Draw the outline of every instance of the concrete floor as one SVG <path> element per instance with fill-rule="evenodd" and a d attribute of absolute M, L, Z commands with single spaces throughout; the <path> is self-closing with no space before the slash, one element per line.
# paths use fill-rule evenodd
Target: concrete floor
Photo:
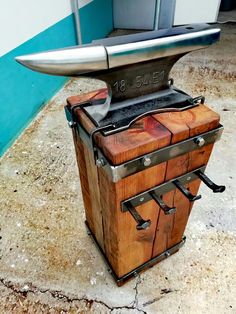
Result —
<path fill-rule="evenodd" d="M 188 313 L 236 313 L 236 268 L 235 264 L 236 250 L 236 146 L 235 142 L 236 88 L 236 24 L 222 25 L 223 33 L 221 42 L 215 46 L 203 51 L 192 53 L 179 61 L 172 72 L 176 85 L 195 96 L 204 94 L 210 107 L 220 113 L 225 129 L 221 142 L 216 144 L 207 172 L 216 182 L 227 185 L 225 194 L 215 195 L 206 188 L 202 187 L 203 198 L 195 204 L 186 232 L 187 242 L 180 252 L 152 268 L 120 288 L 116 286 L 91 238 L 87 235 L 84 223 L 84 212 L 71 133 L 64 116 L 63 107 L 66 97 L 94 89 L 100 85 L 96 81 L 82 80 L 72 80 L 52 99 L 0 162 L 0 313 L 162 313 L 167 314 Z"/>
<path fill-rule="evenodd" d="M 232 22 L 236 22 L 236 9 L 229 11 L 220 11 L 219 14 L 217 21 L 220 23 Z"/>

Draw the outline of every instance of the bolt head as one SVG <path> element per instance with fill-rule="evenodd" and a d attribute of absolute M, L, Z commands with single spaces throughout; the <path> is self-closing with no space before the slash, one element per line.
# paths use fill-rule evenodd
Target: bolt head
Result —
<path fill-rule="evenodd" d="M 145 230 L 149 228 L 151 224 L 151 220 L 147 219 L 149 220 L 145 220 L 141 219 L 138 223 L 136 227 L 137 230 Z"/>
<path fill-rule="evenodd" d="M 204 146 L 205 142 L 205 139 L 204 138 L 200 136 L 201 137 L 198 137 L 195 141 L 196 144 L 200 147 Z"/>
<path fill-rule="evenodd" d="M 73 121 L 68 121 L 68 126 L 71 128 L 73 128 L 75 124 L 75 122 Z"/>
<path fill-rule="evenodd" d="M 144 157 L 142 160 L 143 165 L 146 167 L 150 165 L 152 161 L 151 160 L 149 157 Z"/>
<path fill-rule="evenodd" d="M 98 159 L 96 161 L 97 168 L 98 166 L 99 168 L 104 166 L 105 164 L 105 160 L 102 158 Z"/>

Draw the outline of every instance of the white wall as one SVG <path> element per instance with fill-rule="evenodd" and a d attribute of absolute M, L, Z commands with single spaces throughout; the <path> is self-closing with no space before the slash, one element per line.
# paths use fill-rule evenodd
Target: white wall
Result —
<path fill-rule="evenodd" d="M 71 9 L 70 0 L 0 0 L 0 56 L 1 56 L 23 43 L 72 13 Z M 80 8 L 94 0 L 79 0 Z"/>
<path fill-rule="evenodd" d="M 174 21 L 174 25 L 179 25 L 193 23 L 204 23 L 215 22 L 218 16 L 219 7 L 220 3 L 220 0 L 176 0 L 176 8 Z"/>

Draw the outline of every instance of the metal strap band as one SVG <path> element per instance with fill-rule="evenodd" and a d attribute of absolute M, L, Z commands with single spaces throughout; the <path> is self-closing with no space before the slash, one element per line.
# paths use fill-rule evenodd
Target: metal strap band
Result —
<path fill-rule="evenodd" d="M 212 144 L 220 139 L 223 131 L 223 126 L 221 125 L 215 129 L 210 131 L 188 139 L 173 145 L 168 146 L 145 155 L 126 162 L 116 166 L 111 164 L 101 151 L 102 150 L 98 149 L 98 159 L 102 161 L 103 168 L 110 177 L 112 182 L 117 182 L 122 179 L 139 172 L 162 163 L 169 160 L 187 153 L 203 147 L 209 144 Z M 86 133 L 79 125 L 79 132 L 81 137 L 85 139 Z M 89 142 L 88 134 L 86 142 Z"/>
<path fill-rule="evenodd" d="M 118 277 L 113 269 L 106 256 L 104 252 L 101 248 L 95 236 L 89 226 L 88 222 L 86 221 L 85 223 L 88 229 L 88 235 L 90 235 L 99 249 L 99 251 L 107 264 L 108 268 L 108 270 L 111 274 L 115 280 L 118 286 L 120 286 L 133 277 L 137 276 L 139 273 L 151 267 L 175 253 L 184 245 L 186 241 L 186 237 L 184 235 L 180 242 L 169 248 L 160 254 L 154 257 L 148 261 L 134 269 L 128 273 L 121 277 Z"/>
<path fill-rule="evenodd" d="M 99 161 L 97 164 L 101 165 L 110 178 L 112 182 L 117 182 L 122 179 L 139 172 L 162 163 L 169 160 L 182 155 L 198 149 L 215 142 L 220 140 L 224 127 L 221 125 L 215 129 L 201 134 L 183 141 L 163 148 L 150 153 L 131 160 L 123 163 L 119 165 L 113 165 L 104 155 L 101 150 L 102 149 L 97 148 L 97 161 Z M 79 135 L 85 144 L 93 151 L 93 148 L 90 137 L 80 124 L 77 124 L 77 128 Z"/>

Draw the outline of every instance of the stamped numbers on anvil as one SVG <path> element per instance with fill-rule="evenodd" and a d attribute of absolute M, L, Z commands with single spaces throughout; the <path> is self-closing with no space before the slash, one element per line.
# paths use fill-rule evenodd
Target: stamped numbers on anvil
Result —
<path fill-rule="evenodd" d="M 134 82 L 131 86 L 131 87 L 136 88 L 140 88 L 143 86 L 151 85 L 155 85 L 159 83 L 164 79 L 165 72 L 164 70 L 162 71 L 157 71 L 152 73 L 142 74 L 144 75 L 139 75 L 135 77 Z M 129 84 L 126 83 L 128 83 L 127 80 L 121 79 L 123 80 L 117 81 L 114 82 L 113 86 L 114 87 L 116 92 L 119 92 L 124 93 L 127 89 Z"/>

